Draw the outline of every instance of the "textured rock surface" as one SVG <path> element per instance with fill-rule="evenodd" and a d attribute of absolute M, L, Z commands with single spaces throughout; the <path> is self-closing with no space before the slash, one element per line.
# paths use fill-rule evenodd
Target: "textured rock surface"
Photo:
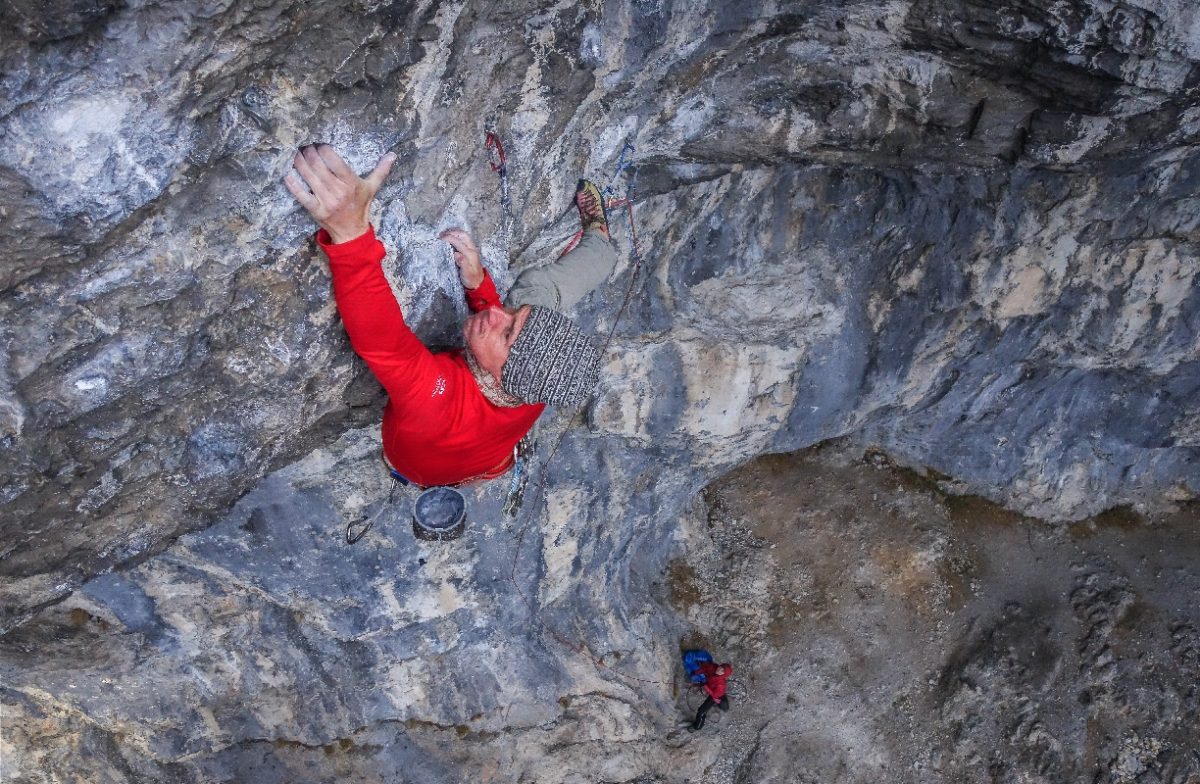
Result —
<path fill-rule="evenodd" d="M 4 596 L 9 613 L 61 597 L 83 577 L 152 552 L 226 508 L 270 468 L 377 412 L 375 388 L 352 361 L 330 302 L 326 267 L 304 238 L 310 227 L 279 183 L 297 143 L 328 139 L 363 168 L 386 148 L 402 153 L 378 212 L 401 297 L 428 340 L 451 340 L 463 306 L 436 230 L 452 223 L 473 227 L 496 271 L 535 262 L 570 231 L 558 217 L 578 173 L 610 177 L 625 140 L 635 143 L 641 237 L 648 263 L 592 428 L 634 441 L 668 443 L 715 466 L 852 432 L 912 462 L 931 465 L 973 490 L 1045 517 L 1068 518 L 1197 491 L 1197 290 L 1197 10 L 1179 3 L 1024 3 L 998 14 L 988 4 L 718 5 L 475 6 L 461 3 L 278 3 L 19 3 L 5 12 L 18 22 L 3 44 L 4 234 L 9 240 L 3 282 Z M 480 141 L 489 118 L 508 142 L 514 211 L 509 233 Z M 588 310 L 604 322 L 614 309 L 609 295 Z"/>
<path fill-rule="evenodd" d="M 766 457 L 722 480 L 682 528 L 692 545 L 671 570 L 671 596 L 692 630 L 689 644 L 704 643 L 743 663 L 739 710 L 720 719 L 715 760 L 695 781 L 1193 782 L 1200 776 L 1195 740 L 1200 734 L 1200 662 L 1195 658 L 1200 580 L 1193 567 L 1198 549 L 1195 509 L 1145 525 L 1128 515 L 1112 514 L 1069 528 L 1052 529 L 975 499 L 943 498 L 928 481 L 896 471 L 876 455 L 865 462 L 827 448 L 801 457 Z"/>
<path fill-rule="evenodd" d="M 975 499 L 944 499 L 931 483 L 827 447 L 803 458 L 765 457 L 723 480 L 680 518 L 642 518 L 635 533 L 589 518 L 578 487 L 552 490 L 545 531 L 525 537 L 495 513 L 499 493 L 474 492 L 472 529 L 455 544 L 414 540 L 401 503 L 358 547 L 342 545 L 340 521 L 371 513 L 384 493 L 374 431 L 364 429 L 268 478 L 221 521 L 132 569 L 94 579 L 72 597 L 6 636 L 0 652 L 7 722 L 5 781 L 204 781 L 614 782 L 1151 781 L 1192 784 L 1200 775 L 1194 740 L 1200 736 L 1200 541 L 1194 507 L 1148 525 L 1120 514 L 1057 530 Z M 705 646 L 737 663 L 730 714 L 715 713 L 704 733 L 692 735 L 680 726 L 701 700 L 681 682 L 677 646 Z M 602 514 L 608 519 L 634 518 L 634 496 L 616 488 Z"/>
<path fill-rule="evenodd" d="M 113 2 L 9 3 L 0 14 L 0 228 L 8 246 L 0 281 L 0 577 L 4 660 L 18 687 L 5 704 L 30 716 L 24 750 L 60 748 L 62 772 L 86 758 L 116 777 L 235 777 L 256 758 L 373 771 L 338 756 L 339 742 L 389 749 L 377 765 L 455 778 L 458 752 L 442 725 L 495 733 L 496 770 L 515 726 L 570 760 L 595 750 L 582 737 L 618 739 L 658 761 L 660 687 L 609 679 L 530 621 L 518 588 L 596 655 L 616 656 L 634 677 L 660 682 L 674 660 L 673 610 L 643 599 L 680 544 L 675 521 L 700 487 L 748 458 L 844 436 L 938 473 L 944 490 L 974 492 L 1045 519 L 1080 519 L 1117 505 L 1154 510 L 1200 491 L 1200 296 L 1198 292 L 1200 12 L 1183 0 L 963 3 L 942 2 L 589 4 Z M 597 176 L 623 192 L 636 172 L 637 229 L 646 263 L 610 354 L 606 389 L 580 420 L 547 422 L 547 435 L 572 427 L 548 474 L 546 498 L 505 529 L 493 487 L 483 494 L 472 546 L 425 555 L 397 528 L 375 544 L 380 562 L 349 560 L 335 542 L 346 515 L 382 496 L 368 431 L 382 405 L 377 386 L 349 351 L 329 297 L 328 272 L 281 180 L 297 143 L 332 141 L 362 170 L 387 148 L 401 155 L 376 212 L 398 295 L 423 338 L 452 343 L 464 309 L 440 228 L 470 226 L 499 281 L 553 253 L 574 228 L 562 213 L 578 174 Z M 512 211 L 505 215 L 481 143 L 490 122 L 508 145 Z M 607 333 L 632 272 L 625 263 L 610 287 L 583 304 L 580 320 Z M 43 673 L 21 657 L 41 647 L 56 652 Z M 453 648 L 448 675 L 434 670 L 429 656 Z M 627 140 L 636 167 L 613 177 Z M 529 531 L 506 589 L 517 532 Z M 606 781 L 642 775 L 614 761 Z M 438 567 L 425 583 L 413 557 Z"/>

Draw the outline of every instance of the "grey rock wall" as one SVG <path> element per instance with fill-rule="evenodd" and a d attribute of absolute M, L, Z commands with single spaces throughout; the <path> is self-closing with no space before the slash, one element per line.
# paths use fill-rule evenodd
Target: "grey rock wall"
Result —
<path fill-rule="evenodd" d="M 326 139 L 363 169 L 388 148 L 402 157 L 380 199 L 378 219 L 402 301 L 427 340 L 452 342 L 463 306 L 436 229 L 462 223 L 477 233 L 498 276 L 543 258 L 571 229 L 560 217 L 578 173 L 610 180 L 626 140 L 634 145 L 635 197 L 646 264 L 593 427 L 642 440 L 713 434 L 729 448 L 702 450 L 718 463 L 852 433 L 1000 501 L 1055 520 L 1196 493 L 1197 410 L 1196 269 L 1197 12 L 1184 3 L 1020 3 L 997 12 L 988 4 L 715 5 L 607 4 L 558 7 L 416 3 L 68 3 L 12 6 L 3 51 L 1 178 L 5 181 L 2 398 L 6 625 L 96 573 L 156 551 L 181 533 L 207 524 L 268 470 L 376 414 L 379 396 L 349 352 L 329 301 L 327 269 L 304 237 L 311 227 L 279 184 L 296 144 Z M 502 216 L 481 139 L 490 123 L 509 145 L 512 219 Z M 605 325 L 616 307 L 602 295 L 586 310 Z"/>
<path fill-rule="evenodd" d="M 531 550 L 514 583 L 571 618 L 599 618 L 581 637 L 599 651 L 650 650 L 630 670 L 655 681 L 675 654 L 653 635 L 670 625 L 641 599 L 671 553 L 673 520 L 702 486 L 747 458 L 845 436 L 939 475 L 946 490 L 977 493 L 1047 520 L 1076 520 L 1117 505 L 1148 509 L 1196 497 L 1200 486 L 1200 294 L 1197 286 L 1200 161 L 1200 12 L 1183 0 L 963 3 L 934 2 L 778 3 L 162 2 L 66 2 L 8 4 L 0 44 L 0 224 L 8 253 L 0 275 L 0 605 L 10 672 L 26 671 L 19 647 L 56 639 L 65 608 L 38 610 L 69 596 L 121 640 L 79 642 L 97 672 L 137 673 L 136 661 L 180 671 L 139 682 L 170 693 L 213 681 L 210 669 L 146 653 L 184 624 L 198 652 L 310 639 L 299 613 L 321 628 L 319 647 L 287 666 L 286 690 L 339 675 L 311 664 L 353 657 L 363 694 L 335 690 L 337 709 L 275 704 L 261 715 L 188 697 L 196 713 L 99 694 L 59 702 L 78 679 L 64 663 L 46 701 L 18 698 L 30 716 L 60 715 L 109 760 L 127 731 L 149 766 L 259 743 L 332 744 L 355 728 L 407 721 L 406 735 L 521 702 L 529 727 L 548 720 L 540 682 L 590 685 L 597 674 L 542 639 L 509 700 L 491 696 L 502 678 L 450 688 L 454 707 L 367 695 L 394 662 L 430 654 L 403 623 L 384 636 L 406 654 L 343 649 L 328 640 L 371 632 L 395 608 L 373 593 L 341 631 L 326 616 L 374 564 L 343 562 L 335 541 L 344 518 L 383 490 L 377 483 L 346 501 L 340 473 L 321 479 L 312 455 L 379 418 L 381 392 L 349 350 L 330 298 L 326 262 L 308 239 L 312 226 L 279 183 L 298 144 L 328 140 L 362 171 L 389 148 L 401 156 L 375 211 L 396 292 L 418 333 L 430 343 L 453 343 L 465 306 L 439 229 L 468 226 L 500 283 L 553 255 L 574 229 L 567 207 L 576 177 L 588 174 L 632 194 L 643 265 L 635 277 L 627 215 L 616 220 L 623 263 L 608 287 L 582 304 L 579 319 L 606 335 L 630 284 L 634 295 L 611 343 L 604 390 L 579 419 L 547 424 L 572 433 L 548 471 L 546 498 L 529 509 Z M 309 472 L 316 495 L 343 498 L 295 515 L 316 533 L 290 553 L 301 571 L 280 583 L 263 551 L 248 547 L 239 566 L 164 550 L 189 531 L 219 549 L 248 543 L 234 503 L 279 488 L 278 470 Z M 478 582 L 498 574 L 518 529 L 484 512 L 476 549 L 454 554 L 467 614 L 501 609 L 501 589 Z M 212 625 L 232 581 L 257 600 L 302 591 L 235 634 Z M 493 126 L 508 148 L 511 210 L 502 211 L 482 139 Z M 529 620 L 521 614 L 475 629 L 464 646 L 501 645 Z M 201 596 L 195 617 L 165 618 L 149 582 L 171 597 Z M 599 572 L 617 593 L 595 604 L 587 580 Z M 307 582 L 329 565 L 338 559 L 336 589 Z M 615 175 L 623 149 L 635 166 Z M 626 625 L 646 613 L 641 637 Z"/>

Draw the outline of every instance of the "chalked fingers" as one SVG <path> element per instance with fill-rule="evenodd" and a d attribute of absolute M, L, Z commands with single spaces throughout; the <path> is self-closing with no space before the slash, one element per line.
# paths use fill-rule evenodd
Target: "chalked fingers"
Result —
<path fill-rule="evenodd" d="M 448 229 L 439 234 L 439 238 L 445 240 L 450 244 L 458 251 L 472 251 L 477 250 L 469 234 L 465 230 L 454 228 L 456 229 Z"/>
<path fill-rule="evenodd" d="M 379 190 L 390 171 L 397 158 L 397 154 L 389 152 L 383 156 L 372 171 L 365 179 L 373 194 Z"/>
<path fill-rule="evenodd" d="M 315 197 L 320 199 L 322 187 L 322 182 L 318 175 L 304 154 L 303 149 L 293 158 L 293 166 L 303 179 L 304 183 L 309 187 Z"/>
<path fill-rule="evenodd" d="M 305 187 L 295 175 L 289 173 L 284 180 L 284 184 L 300 204 L 311 214 L 315 215 L 321 206 L 320 200 L 305 188 Z"/>
<path fill-rule="evenodd" d="M 325 144 L 314 145 L 318 157 L 327 167 L 332 174 L 347 184 L 354 185 L 359 178 L 331 145 Z"/>
<path fill-rule="evenodd" d="M 319 154 L 315 144 L 301 149 L 295 165 L 319 199 L 324 196 L 321 190 L 330 191 L 335 194 L 343 190 L 342 185 Z M 354 182 L 350 182 L 351 188 Z"/>

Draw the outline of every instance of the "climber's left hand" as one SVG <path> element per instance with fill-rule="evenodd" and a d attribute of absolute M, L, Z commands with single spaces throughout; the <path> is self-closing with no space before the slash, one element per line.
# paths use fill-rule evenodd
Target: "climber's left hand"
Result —
<path fill-rule="evenodd" d="M 459 271 L 460 278 L 465 288 L 473 290 L 477 288 L 482 284 L 484 277 L 484 270 L 481 263 L 479 251 L 468 233 L 462 229 L 454 228 L 443 231 L 438 237 L 449 243 L 453 250 L 453 257 Z"/>
<path fill-rule="evenodd" d="M 321 144 L 302 147 L 293 160 L 293 164 L 303 181 L 290 172 L 284 181 L 287 188 L 319 225 L 328 231 L 334 244 L 349 241 L 364 234 L 370 227 L 368 212 L 371 202 L 383 183 L 396 159 L 395 153 L 386 153 L 367 177 L 359 178 L 330 144 Z"/>

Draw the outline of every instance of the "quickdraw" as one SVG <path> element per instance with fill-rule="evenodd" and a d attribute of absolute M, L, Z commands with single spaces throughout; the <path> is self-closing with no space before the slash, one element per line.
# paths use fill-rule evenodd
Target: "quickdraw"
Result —
<path fill-rule="evenodd" d="M 525 490 L 529 476 L 529 464 L 536 450 L 536 440 L 531 429 L 518 443 L 514 450 L 514 464 L 508 493 L 501 513 L 511 517 L 515 516 L 521 509 Z"/>
<path fill-rule="evenodd" d="M 633 195 L 635 190 L 638 170 L 634 167 L 632 175 L 628 179 L 625 195 L 622 199 L 615 196 L 615 188 L 612 183 L 605 189 L 610 198 L 607 205 L 609 210 L 623 206 L 627 208 L 631 245 L 631 253 L 635 266 L 640 269 L 642 260 L 633 209 Z M 626 155 L 635 153 L 636 149 L 632 143 L 627 140 L 622 148 L 614 175 L 614 183 L 624 171 L 633 167 L 633 160 L 626 160 Z"/>
<path fill-rule="evenodd" d="M 395 493 L 399 481 L 393 476 L 391 480 L 387 499 L 372 516 L 363 523 L 360 519 L 357 523 L 353 521 L 347 524 L 345 539 L 347 544 L 354 544 L 361 540 L 370 530 L 385 510 L 391 507 L 394 501 Z M 363 525 L 359 531 L 354 531 L 355 526 L 359 524 Z"/>
<path fill-rule="evenodd" d="M 615 188 L 613 184 L 626 169 L 632 168 L 633 164 L 632 160 L 626 160 L 626 153 L 635 153 L 636 149 L 630 141 L 626 140 L 619 155 L 616 169 L 613 178 L 613 182 L 605 189 L 605 193 L 611 197 L 615 196 Z M 627 188 L 627 193 L 632 191 L 636 179 L 637 171 L 635 168 L 634 173 Z"/>
<path fill-rule="evenodd" d="M 506 158 L 503 145 L 499 138 L 493 130 L 487 130 L 485 134 L 485 147 L 489 152 L 489 163 L 493 171 L 498 173 L 502 176 L 506 176 Z M 491 160 L 493 150 L 496 158 L 496 161 Z"/>
<path fill-rule="evenodd" d="M 640 248 L 633 211 L 633 193 L 636 182 L 637 170 L 633 168 L 633 175 L 629 179 L 624 197 L 616 197 L 614 184 L 624 171 L 633 167 L 633 161 L 625 159 L 627 154 L 636 152 L 636 148 L 627 140 L 622 147 L 612 181 L 604 190 L 606 211 L 611 211 L 625 206 L 628 215 L 631 245 L 631 253 L 636 269 L 633 275 L 635 279 L 641 264 Z M 578 230 L 561 253 L 560 258 L 570 252 L 582 240 L 583 230 Z M 620 312 L 614 323 L 613 329 L 620 317 Z M 611 340 L 611 331 L 607 339 Z"/>
<path fill-rule="evenodd" d="M 509 206 L 509 195 L 506 154 L 503 144 L 494 130 L 490 128 L 485 131 L 485 150 L 488 156 L 488 161 L 492 171 L 499 175 L 500 185 L 501 206 L 507 214 Z"/>

